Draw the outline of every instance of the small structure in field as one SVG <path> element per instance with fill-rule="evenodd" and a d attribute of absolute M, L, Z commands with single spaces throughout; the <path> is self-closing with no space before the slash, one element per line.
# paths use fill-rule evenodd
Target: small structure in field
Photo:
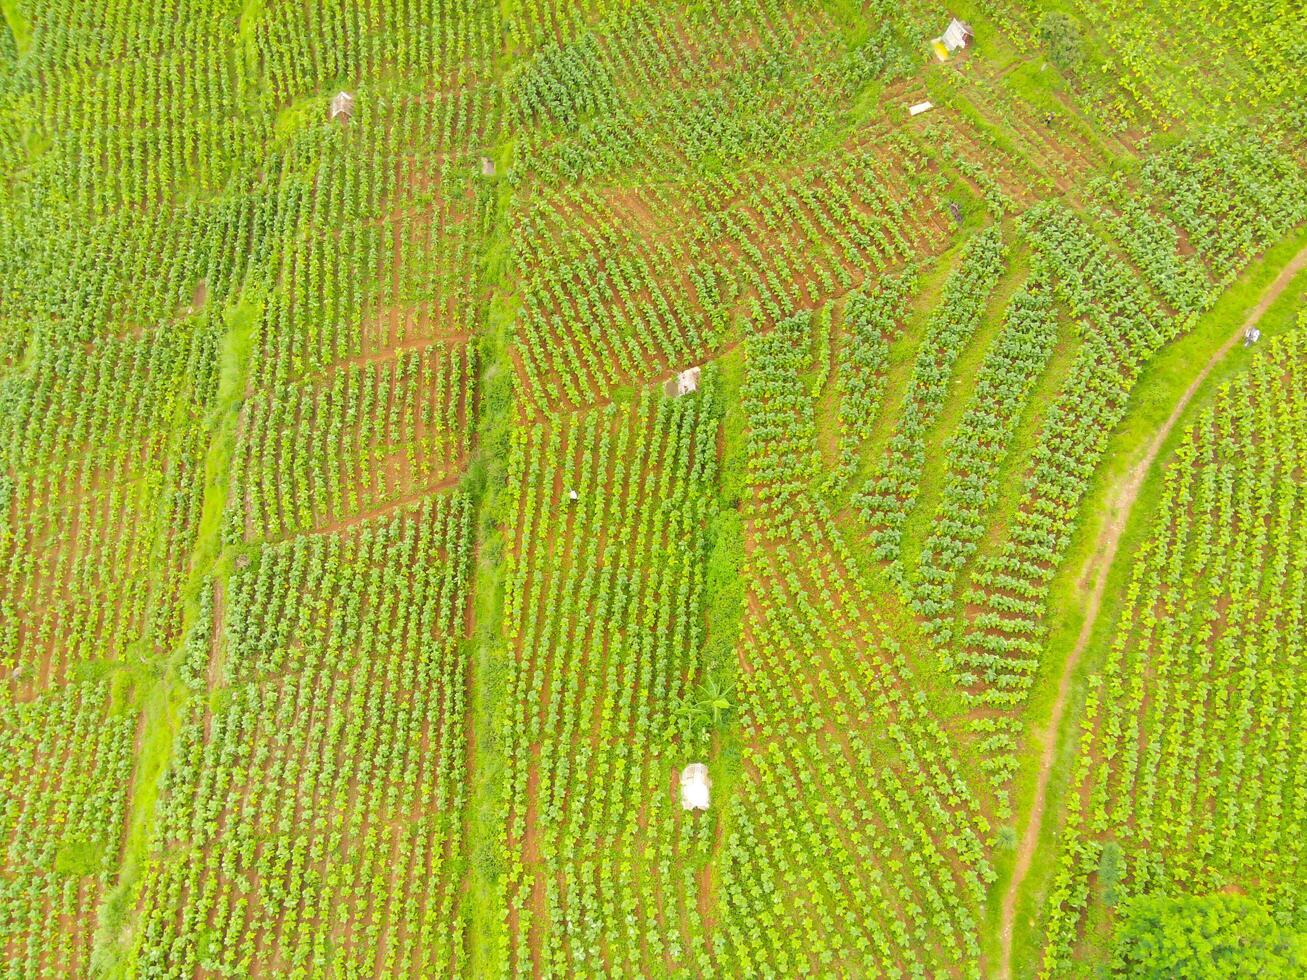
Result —
<path fill-rule="evenodd" d="M 1256 343 L 1260 337 L 1260 330 L 1256 326 L 1252 326 L 1245 332 L 1244 339 L 1244 346 L 1247 347 Z"/>
<path fill-rule="evenodd" d="M 345 91 L 341 91 L 333 97 L 330 107 L 330 121 L 348 122 L 352 117 L 355 102 L 353 95 Z"/>
<path fill-rule="evenodd" d="M 709 809 L 711 782 L 708 775 L 708 770 L 705 764 L 696 762 L 685 766 L 680 775 L 681 804 L 684 810 L 705 810 Z"/>
<path fill-rule="evenodd" d="M 945 31 L 931 42 L 937 57 L 940 61 L 946 61 L 953 54 L 966 48 L 974 36 L 972 29 L 967 23 L 953 17 Z"/>
<path fill-rule="evenodd" d="M 480 156 L 480 171 L 483 176 L 494 176 L 496 171 L 494 160 L 486 156 Z"/>
<path fill-rule="evenodd" d="M 671 396 L 679 396 L 697 391 L 701 370 L 697 365 L 680 372 L 668 381 L 665 388 L 666 393 Z"/>
<path fill-rule="evenodd" d="M 909 106 L 908 110 L 911 117 L 914 117 L 925 112 L 932 110 L 934 107 L 932 102 L 928 101 L 923 101 Z"/>

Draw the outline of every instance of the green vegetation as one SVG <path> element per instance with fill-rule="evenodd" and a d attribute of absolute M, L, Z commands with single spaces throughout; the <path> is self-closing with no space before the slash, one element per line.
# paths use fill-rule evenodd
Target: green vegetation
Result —
<path fill-rule="evenodd" d="M 1298 970 L 1303 922 L 1303 397 L 1307 179 L 1300 13 L 1284 2 L 926 0 L 431 0 L 233 0 L 153 6 L 129 0 L 0 0 L 0 963 L 3 976 L 1003 976 Z M 1117 493 L 1191 384 L 1271 283 L 1258 345 L 1221 359 L 1129 494 Z M 709 811 L 682 808 L 680 772 L 697 761 L 711 774 Z M 955 13 L 973 27 L 970 45 L 941 62 L 931 45 Z"/>
<path fill-rule="evenodd" d="M 1235 976 L 1286 978 L 1301 976 L 1307 969 L 1307 935 L 1285 930 L 1255 901 L 1240 895 L 1217 894 L 1203 897 L 1140 896 L 1131 900 L 1124 912 L 1114 954 L 1114 966 L 1132 976 L 1155 978 L 1225 978 Z"/>
<path fill-rule="evenodd" d="M 1079 26 L 1073 18 L 1060 11 L 1048 11 L 1042 15 L 1039 21 L 1039 36 L 1049 59 L 1054 65 L 1064 72 L 1074 73 L 1081 68 L 1084 56 Z"/>

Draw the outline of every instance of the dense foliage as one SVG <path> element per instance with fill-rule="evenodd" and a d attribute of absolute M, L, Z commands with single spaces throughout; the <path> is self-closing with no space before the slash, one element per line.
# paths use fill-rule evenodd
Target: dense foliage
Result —
<path fill-rule="evenodd" d="M 1226 978 L 1234 976 L 1289 978 L 1307 973 L 1307 934 L 1296 934 L 1281 927 L 1255 902 L 1241 895 L 1219 894 L 1203 897 L 1187 896 L 1175 899 L 1164 896 L 1141 895 L 1131 901 L 1123 911 L 1114 952 L 1114 967 L 1132 976 L 1155 978 Z"/>

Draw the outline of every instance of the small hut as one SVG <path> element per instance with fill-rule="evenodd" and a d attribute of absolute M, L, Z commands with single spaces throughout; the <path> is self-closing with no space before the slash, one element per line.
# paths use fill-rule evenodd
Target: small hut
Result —
<path fill-rule="evenodd" d="M 667 382 L 666 393 L 671 396 L 679 396 L 697 391 L 701 371 L 701 367 L 695 366 L 680 372 Z"/>
<path fill-rule="evenodd" d="M 346 91 L 342 91 L 333 97 L 330 107 L 330 120 L 345 122 L 352 118 L 354 103 L 354 97 Z"/>
<path fill-rule="evenodd" d="M 680 777 L 681 804 L 684 810 L 705 810 L 709 809 L 711 779 L 709 779 L 707 765 L 696 762 L 688 765 L 682 770 Z"/>
<path fill-rule="evenodd" d="M 954 17 L 941 37 L 941 41 L 950 54 L 966 48 L 974 35 L 970 25 Z"/>
<path fill-rule="evenodd" d="M 932 45 L 939 60 L 945 61 L 953 54 L 966 48 L 974 36 L 973 32 L 969 24 L 953 17 L 943 34 L 933 40 Z"/>

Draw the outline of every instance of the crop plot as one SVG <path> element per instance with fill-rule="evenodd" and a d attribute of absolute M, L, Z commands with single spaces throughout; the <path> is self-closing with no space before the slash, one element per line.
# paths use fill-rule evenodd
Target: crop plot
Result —
<path fill-rule="evenodd" d="M 475 349 L 465 344 L 451 349 L 440 344 L 380 361 L 352 365 L 330 373 L 328 383 L 295 385 L 250 401 L 238 471 L 248 486 L 246 528 L 271 539 L 344 521 L 421 497 L 460 471 L 466 462 L 474 420 Z"/>
<path fill-rule="evenodd" d="M 1304 560 L 1301 469 L 1304 353 L 1300 332 L 1269 349 L 1188 431 L 1168 475 L 1153 529 L 1137 558 L 1124 611 L 1102 671 L 1094 677 L 1077 755 L 1067 834 L 1048 904 L 1046 968 L 1067 961 L 1084 921 L 1098 929 L 1109 907 L 1177 880 L 1198 892 L 1261 887 L 1280 921 L 1292 921 L 1302 858 L 1301 836 L 1286 832 L 1301 798 L 1301 666 Z"/>
<path fill-rule="evenodd" d="M 74 685 L 33 701 L 0 708 L 0 800 L 4 804 L 0 830 L 5 842 L 3 920 L 0 942 L 8 968 L 23 975 L 71 975 L 89 972 L 95 923 L 84 911 L 102 901 L 118 859 L 136 735 L 136 717 L 109 709 L 109 687 L 102 682 Z"/>
<path fill-rule="evenodd" d="M 64 344 L 53 331 L 43 331 L 32 340 L 32 373 L 9 386 L 9 407 L 3 419 L 6 478 L 0 549 L 4 569 L 6 622 L 2 631 L 6 700 L 24 700 L 69 681 L 81 668 L 123 659 L 134 645 L 155 653 L 178 641 L 181 607 L 171 595 L 182 579 L 198 513 L 203 446 L 202 416 L 216 380 L 216 331 L 212 323 L 192 320 L 187 328 L 159 337 L 106 341 L 89 353 L 80 344 Z"/>
<path fill-rule="evenodd" d="M 208 712 L 196 705 L 182 726 L 158 824 L 158 864 L 139 897 L 139 961 L 145 969 L 276 971 L 304 968 L 424 975 L 456 969 L 462 958 L 458 935 L 444 925 L 458 914 L 460 817 L 466 782 L 464 668 L 457 654 L 467 627 L 465 619 L 470 523 L 468 499 L 454 494 L 336 534 L 305 536 L 261 549 L 231 575 L 225 600 L 225 623 L 216 626 L 221 659 L 215 684 L 210 682 L 212 644 L 198 644 L 184 676 L 208 692 Z M 287 895 L 297 895 L 295 913 L 283 914 Z"/>
<path fill-rule="evenodd" d="M 509 463 L 513 484 L 524 488 L 515 502 L 507 566 L 506 636 L 513 648 L 505 733 L 509 867 L 505 877 L 511 965 L 515 971 L 589 969 L 640 972 L 665 968 L 705 954 L 703 930 L 687 879 L 708 846 L 706 824 L 682 815 L 668 780 L 689 748 L 678 745 L 676 710 L 699 677 L 705 517 L 714 498 L 716 427 L 710 398 L 664 399 L 652 394 L 628 408 L 610 407 L 571 417 L 564 426 L 539 428 L 516 443 Z M 648 924 L 633 932 L 633 919 Z"/>

